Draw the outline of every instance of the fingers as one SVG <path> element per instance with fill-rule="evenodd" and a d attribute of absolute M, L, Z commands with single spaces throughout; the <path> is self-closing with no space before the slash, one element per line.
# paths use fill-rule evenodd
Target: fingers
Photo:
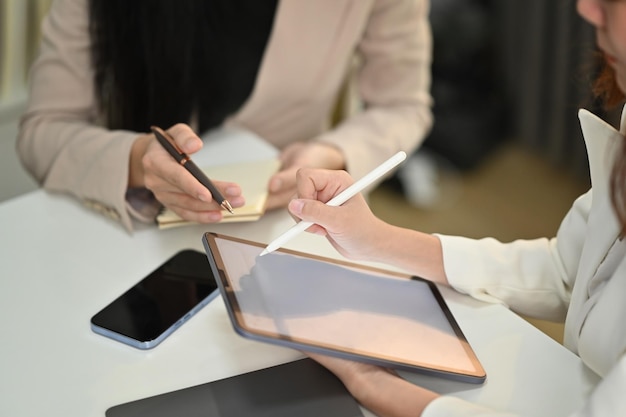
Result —
<path fill-rule="evenodd" d="M 210 210 L 193 210 L 186 208 L 190 206 L 181 205 L 180 201 L 175 198 L 167 199 L 171 203 L 163 204 L 184 220 L 200 223 L 213 223 L 221 221 L 223 217 L 223 213 L 220 209 Z"/>
<path fill-rule="evenodd" d="M 296 176 L 297 194 L 298 198 L 317 200 L 321 201 L 325 203 L 331 199 L 354 182 L 347 172 L 340 170 L 327 170 L 307 168 L 298 169 Z"/>
<path fill-rule="evenodd" d="M 337 171 L 306 168 L 293 168 L 279 172 L 270 179 L 270 195 L 267 206 L 271 208 L 292 204 L 288 207 L 294 216 L 313 221 L 318 224 L 324 225 L 333 220 L 333 215 L 324 204 L 346 187 L 352 183 L 352 178 L 344 171 Z M 289 202 L 295 195 L 308 201 L 293 200 L 290 204 Z M 312 232 L 323 233 L 318 227 L 308 230 Z M 306 209 L 303 208 L 306 202 Z M 319 203 L 315 204 L 318 199 Z"/>
<path fill-rule="evenodd" d="M 272 210 L 286 207 L 291 199 L 293 199 L 295 195 L 295 191 L 293 190 L 283 192 L 279 193 L 270 193 L 266 202 L 266 210 Z"/>
<path fill-rule="evenodd" d="M 332 239 L 337 234 L 345 234 L 353 226 L 350 217 L 357 215 L 349 208 L 344 206 L 336 207 L 329 206 L 317 200 L 301 199 L 294 199 L 289 202 L 288 209 L 293 216 L 299 219 L 314 223 L 306 231 L 323 236 L 327 235 Z"/>
<path fill-rule="evenodd" d="M 222 217 L 221 208 L 214 200 L 209 190 L 203 185 L 186 169 L 180 164 L 153 138 L 148 146 L 142 159 L 145 186 L 154 193 L 155 197 L 165 206 L 173 211 L 186 220 L 204 223 L 218 222 Z M 202 142 L 189 126 L 182 124 L 178 124 L 168 129 L 167 133 L 171 136 L 180 150 L 188 154 L 196 153 L 202 146 Z M 245 201 L 239 186 L 233 182 L 214 181 L 215 185 L 229 201 L 234 208 L 243 206 Z"/>
<path fill-rule="evenodd" d="M 296 188 L 296 183 L 297 179 L 296 174 L 298 170 L 298 167 L 288 168 L 289 169 L 282 170 L 275 174 L 270 178 L 268 189 L 269 189 L 270 193 L 278 194 L 288 192 L 294 195 Z"/>
<path fill-rule="evenodd" d="M 212 201 L 212 194 L 200 183 L 182 166 L 155 141 L 148 148 L 142 160 L 144 168 L 144 177 L 145 186 L 152 191 L 156 195 L 160 192 L 175 192 L 187 194 L 194 198 L 208 203 Z"/>
<path fill-rule="evenodd" d="M 273 209 L 287 206 L 288 202 L 296 195 L 296 176 L 297 168 L 291 168 L 280 172 L 279 172 L 271 177 L 268 185 L 269 195 L 266 205 L 266 209 L 270 210 Z"/>
<path fill-rule="evenodd" d="M 296 174 L 299 169 L 306 167 L 316 168 L 337 169 L 342 168 L 345 164 L 344 158 L 340 151 L 332 146 L 326 144 L 315 142 L 310 143 L 296 142 L 285 147 L 280 154 L 281 167 L 281 171 L 273 176 L 270 180 L 268 185 L 269 195 L 266 206 L 267 210 L 286 206 L 296 193 L 296 183 L 297 179 Z"/>
<path fill-rule="evenodd" d="M 197 212 L 215 210 L 221 210 L 219 204 L 211 198 L 208 202 L 193 197 L 186 193 L 182 192 L 178 189 L 170 184 L 165 182 L 162 186 L 154 187 L 153 191 L 161 203 L 171 208 L 178 207 Z M 234 208 L 240 207 L 245 204 L 245 199 L 241 192 L 240 188 L 236 184 L 230 183 L 224 183 L 216 181 L 215 184 L 221 190 L 225 190 L 223 193 L 225 198 L 229 201 Z M 223 184 L 229 184 L 225 188 Z"/>
<path fill-rule="evenodd" d="M 379 235 L 377 230 L 380 223 L 370 210 L 362 194 L 357 194 L 340 206 L 330 206 L 325 204 L 353 183 L 352 179 L 345 171 L 310 169 L 299 169 L 297 176 L 297 194 L 298 198 L 291 201 L 288 206 L 290 212 L 294 217 L 314 223 L 306 230 L 309 232 L 324 235 L 335 248 L 343 255 L 350 259 L 362 260 L 370 258 L 372 250 L 376 250 L 375 241 Z"/>
<path fill-rule="evenodd" d="M 174 140 L 179 149 L 188 154 L 192 154 L 200 150 L 203 144 L 202 141 L 196 134 L 189 126 L 185 124 L 179 123 L 167 129 L 167 132 Z"/>
<path fill-rule="evenodd" d="M 292 200 L 288 206 L 289 211 L 295 216 L 306 221 L 310 221 L 324 228 L 334 229 L 337 222 L 342 220 L 337 207 L 331 207 L 324 204 L 346 188 L 352 183 L 352 178 L 344 171 L 323 170 L 304 168 L 297 171 L 297 199 Z M 310 231 L 319 233 L 320 231 L 312 228 Z"/>
<path fill-rule="evenodd" d="M 323 236 L 327 236 L 326 226 L 330 227 L 327 221 L 323 220 L 323 216 L 316 215 L 311 213 L 309 208 L 307 208 L 307 213 L 303 212 L 306 205 L 310 204 L 310 200 L 293 199 L 288 204 L 287 208 L 293 218 L 297 220 L 311 221 L 314 223 L 307 229 L 307 232 Z M 327 218 L 331 218 L 333 217 L 329 214 Z"/>
<path fill-rule="evenodd" d="M 307 221 L 312 221 L 323 226 L 332 222 L 333 214 L 334 209 L 319 201 L 304 199 L 294 199 L 289 202 L 288 208 L 291 213 L 298 218 Z"/>

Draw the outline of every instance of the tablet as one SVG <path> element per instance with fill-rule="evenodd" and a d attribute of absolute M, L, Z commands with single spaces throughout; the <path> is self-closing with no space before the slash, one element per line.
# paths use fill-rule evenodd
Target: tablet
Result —
<path fill-rule="evenodd" d="M 320 353 L 402 370 L 420 372 L 478 384 L 485 380 L 486 373 L 448 308 L 438 289 L 432 282 L 409 275 L 294 251 L 283 248 L 260 257 L 265 244 L 213 233 L 205 233 L 202 239 L 221 294 L 235 331 L 243 337 L 305 351 Z"/>
<path fill-rule="evenodd" d="M 310 359 L 306 358 L 300 360 L 270 367 L 191 387 L 113 406 L 106 411 L 105 417 L 276 417 L 363 417 L 360 407 L 338 378 L 320 365 Z"/>

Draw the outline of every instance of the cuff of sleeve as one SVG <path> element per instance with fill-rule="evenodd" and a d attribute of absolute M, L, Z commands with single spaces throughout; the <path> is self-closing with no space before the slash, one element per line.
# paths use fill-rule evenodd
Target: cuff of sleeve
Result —
<path fill-rule="evenodd" d="M 144 223 L 154 223 L 157 216 L 162 209 L 162 206 L 154 196 L 152 192 L 144 188 L 132 188 L 127 190 L 125 197 L 126 199 L 126 207 L 131 216 L 135 219 Z"/>
<path fill-rule="evenodd" d="M 503 301 L 488 293 L 487 289 L 491 287 L 493 283 L 489 282 L 491 275 L 485 268 L 484 264 L 480 260 L 484 256 L 485 248 L 483 245 L 478 245 L 474 239 L 456 236 L 450 236 L 435 234 L 440 240 L 442 247 L 444 268 L 449 284 L 456 290 L 462 293 L 467 294 L 476 299 L 486 302 L 498 304 L 504 304 Z M 483 244 L 489 244 L 488 239 L 483 239 Z"/>
<path fill-rule="evenodd" d="M 95 199 L 83 198 L 81 201 L 84 206 L 103 215 L 108 218 L 121 223 L 128 232 L 132 233 L 133 230 L 132 223 L 128 210 L 124 207 L 120 208 L 118 207 L 108 206 L 101 202 Z"/>

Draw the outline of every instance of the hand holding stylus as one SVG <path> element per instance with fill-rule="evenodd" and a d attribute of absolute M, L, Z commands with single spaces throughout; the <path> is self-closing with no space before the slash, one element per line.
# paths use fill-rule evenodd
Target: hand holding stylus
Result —
<path fill-rule="evenodd" d="M 357 181 L 348 186 L 340 192 L 335 192 L 339 187 L 343 186 L 339 177 L 341 171 L 305 170 L 301 170 L 299 175 L 303 178 L 299 178 L 298 187 L 299 196 L 303 194 L 299 193 L 304 190 L 304 196 L 317 196 L 318 199 L 324 200 L 324 194 L 333 193 L 325 204 L 333 207 L 340 206 L 352 198 L 386 174 L 406 159 L 406 153 L 401 151 L 390 158 L 373 170 Z M 311 220 L 304 219 L 271 242 L 261 253 L 260 256 L 270 253 L 283 245 L 297 235 L 316 223 Z M 290 210 L 296 208 L 302 202 L 296 200 L 289 204 Z M 311 177 L 305 178 L 307 172 L 311 172 Z M 302 211 L 294 214 L 301 218 Z M 322 187 L 326 183 L 329 187 Z M 312 188 L 317 186 L 321 189 Z M 344 177 L 343 182 L 347 181 Z"/>

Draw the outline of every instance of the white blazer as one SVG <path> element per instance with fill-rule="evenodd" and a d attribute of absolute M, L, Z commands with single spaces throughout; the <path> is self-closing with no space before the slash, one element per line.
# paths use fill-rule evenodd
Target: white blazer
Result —
<path fill-rule="evenodd" d="M 564 345 L 582 358 L 584 364 L 601 377 L 601 381 L 591 393 L 584 407 L 573 415 L 580 416 L 625 416 L 626 410 L 626 242 L 620 240 L 618 222 L 610 202 L 609 181 L 615 148 L 621 145 L 625 136 L 587 110 L 580 110 L 579 117 L 587 148 L 591 177 L 591 190 L 577 199 L 561 223 L 556 238 L 545 238 L 502 243 L 490 238 L 475 240 L 460 237 L 440 236 L 443 248 L 445 270 L 451 285 L 458 290 L 485 301 L 506 303 L 512 310 L 534 317 L 552 320 L 565 320 Z M 443 397 L 431 403 L 424 414 L 425 417 L 439 416 L 500 415 L 498 411 L 486 410 L 469 403 L 449 397 Z M 621 131 L 626 133 L 626 107 L 622 114 Z"/>

